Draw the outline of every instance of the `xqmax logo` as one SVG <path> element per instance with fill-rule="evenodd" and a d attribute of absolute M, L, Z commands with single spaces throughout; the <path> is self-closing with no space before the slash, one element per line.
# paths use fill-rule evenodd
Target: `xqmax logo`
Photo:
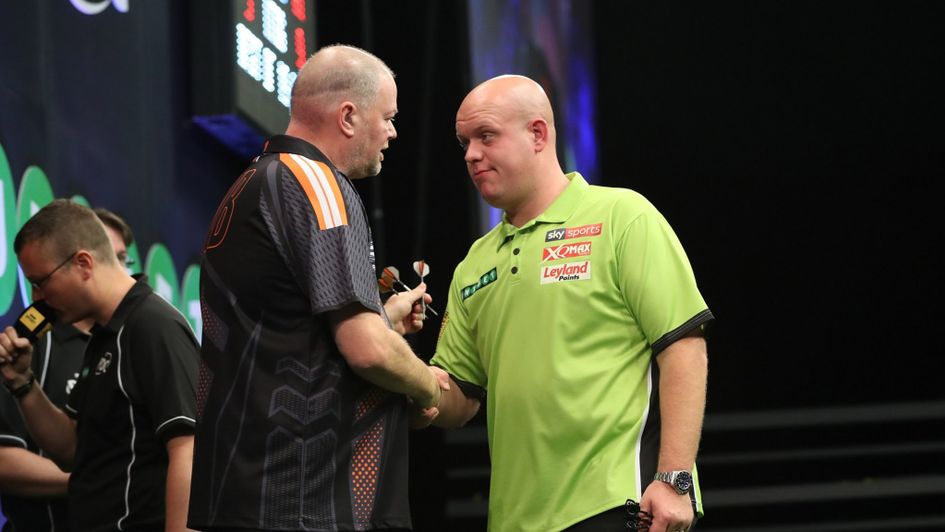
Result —
<path fill-rule="evenodd" d="M 542 258 L 542 262 L 581 256 L 587 256 L 591 254 L 592 242 L 588 242 L 570 243 L 562 244 L 556 247 L 548 247 L 543 249 Z"/>
<path fill-rule="evenodd" d="M 592 237 L 600 235 L 602 231 L 602 223 L 592 224 L 571 228 L 560 228 L 551 230 L 546 233 L 545 242 L 584 237 Z"/>

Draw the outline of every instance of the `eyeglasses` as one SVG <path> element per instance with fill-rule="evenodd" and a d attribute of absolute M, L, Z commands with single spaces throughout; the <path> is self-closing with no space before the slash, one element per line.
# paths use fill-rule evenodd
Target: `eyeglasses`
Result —
<path fill-rule="evenodd" d="M 30 284 L 33 290 L 41 290 L 51 277 L 58 271 L 73 260 L 78 251 L 74 252 L 61 263 L 52 270 L 51 272 L 40 279 L 35 281 L 30 281 Z"/>

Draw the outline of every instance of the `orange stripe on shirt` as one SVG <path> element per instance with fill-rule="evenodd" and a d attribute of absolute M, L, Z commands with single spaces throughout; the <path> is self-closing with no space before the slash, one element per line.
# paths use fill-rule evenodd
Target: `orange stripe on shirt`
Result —
<path fill-rule="evenodd" d="M 317 161 L 313 161 L 323 172 L 327 179 L 337 203 L 341 219 L 341 225 L 348 225 L 345 203 L 337 182 L 337 179 L 329 167 L 324 163 Z"/>
<path fill-rule="evenodd" d="M 324 229 L 328 226 L 325 222 L 326 216 L 317 198 L 312 186 L 301 167 L 293 160 L 290 154 L 282 153 L 279 156 L 281 162 L 287 165 L 295 178 L 300 184 L 309 200 L 318 222 L 319 228 Z"/>
<path fill-rule="evenodd" d="M 329 172 L 326 176 L 325 170 L 313 160 L 300 155 L 292 155 L 293 159 L 300 164 L 309 179 L 326 216 L 327 229 L 347 224 L 346 216 L 341 215 L 346 211 L 343 203 L 339 204 L 339 197 L 332 190 L 332 186 L 337 184 L 335 176 Z"/>

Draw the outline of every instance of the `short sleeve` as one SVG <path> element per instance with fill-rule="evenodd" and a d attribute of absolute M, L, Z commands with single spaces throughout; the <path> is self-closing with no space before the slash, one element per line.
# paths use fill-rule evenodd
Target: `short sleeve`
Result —
<path fill-rule="evenodd" d="M 377 289 L 375 272 L 371 260 L 371 238 L 363 207 L 355 191 L 344 177 L 336 175 L 329 166 L 297 155 L 282 154 L 280 163 L 267 166 L 266 184 L 261 197 L 263 217 L 276 246 L 299 285 L 308 296 L 313 313 L 319 314 L 357 303 L 380 315 L 382 308 Z"/>
<path fill-rule="evenodd" d="M 665 218 L 647 201 L 643 208 L 626 226 L 615 245 L 620 291 L 629 310 L 641 326 L 654 354 L 658 354 L 670 344 L 692 330 L 711 320 L 712 316 L 698 289 L 691 266 L 680 242 Z"/>
<path fill-rule="evenodd" d="M 479 352 L 473 339 L 467 312 L 462 298 L 458 280 L 461 278 L 459 271 L 463 264 L 459 264 L 455 271 L 451 282 L 446 311 L 441 325 L 435 354 L 430 363 L 444 369 L 458 382 L 466 395 L 481 400 L 484 396 L 484 390 L 488 384 L 488 379 L 481 362 Z M 472 386 L 463 386 L 464 383 Z"/>
<path fill-rule="evenodd" d="M 199 356 L 199 347 L 189 327 L 170 305 L 160 300 L 156 309 L 150 309 L 135 318 L 135 325 L 128 329 L 125 337 L 121 341 L 130 358 L 130 363 L 126 365 L 134 383 L 132 400 L 144 406 L 153 424 L 155 437 L 164 442 L 176 436 L 194 433 L 196 413 L 195 398 Z M 150 294 L 149 298 L 160 298 L 155 294 Z"/>

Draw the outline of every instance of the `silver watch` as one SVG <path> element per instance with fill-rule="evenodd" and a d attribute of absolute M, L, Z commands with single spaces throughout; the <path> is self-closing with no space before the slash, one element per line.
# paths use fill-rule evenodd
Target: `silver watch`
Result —
<path fill-rule="evenodd" d="M 677 493 L 681 495 L 689 492 L 693 485 L 693 479 L 690 471 L 680 470 L 675 471 L 663 472 L 657 472 L 654 477 L 654 480 L 665 482 L 671 485 Z"/>

